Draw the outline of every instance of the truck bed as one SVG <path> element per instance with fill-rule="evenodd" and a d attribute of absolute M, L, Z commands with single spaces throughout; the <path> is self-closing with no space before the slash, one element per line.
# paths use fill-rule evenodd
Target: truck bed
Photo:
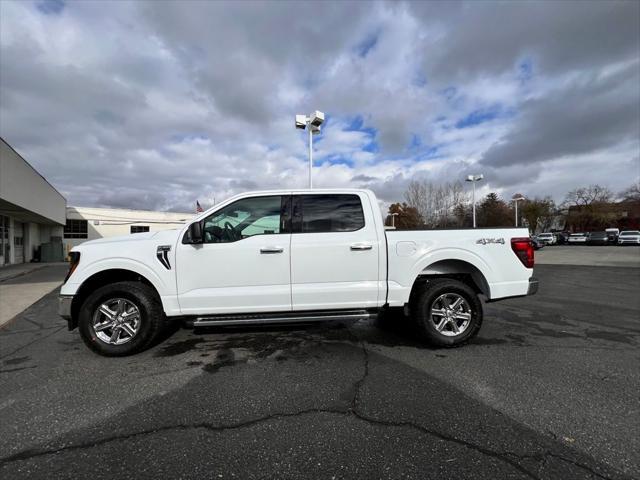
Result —
<path fill-rule="evenodd" d="M 529 281 L 534 269 L 525 267 L 512 249 L 510 241 L 514 238 L 528 238 L 529 234 L 527 228 L 490 228 L 485 229 L 431 230 L 386 231 L 388 255 L 388 302 L 390 306 L 401 306 L 406 302 L 407 290 L 411 288 L 416 278 L 421 275 L 444 275 L 461 272 L 471 276 L 481 292 L 487 299 L 492 300 L 508 297 L 527 295 L 529 288 Z"/>

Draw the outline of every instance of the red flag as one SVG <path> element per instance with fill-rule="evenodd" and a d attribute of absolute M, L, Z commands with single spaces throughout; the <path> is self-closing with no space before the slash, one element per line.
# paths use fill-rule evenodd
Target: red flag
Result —
<path fill-rule="evenodd" d="M 200 201 L 196 201 L 196 213 L 202 213 L 204 211 L 199 202 Z"/>

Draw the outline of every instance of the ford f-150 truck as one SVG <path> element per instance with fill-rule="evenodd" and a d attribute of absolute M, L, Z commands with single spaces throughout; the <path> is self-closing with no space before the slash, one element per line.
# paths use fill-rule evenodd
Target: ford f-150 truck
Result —
<path fill-rule="evenodd" d="M 59 312 L 72 330 L 77 327 L 85 343 L 99 355 L 118 356 L 135 353 L 153 344 L 170 320 L 180 320 L 193 327 L 263 323 L 305 322 L 335 319 L 360 319 L 382 314 L 394 308 L 403 308 L 425 340 L 437 346 L 458 346 L 470 340 L 479 330 L 483 317 L 481 297 L 489 301 L 535 293 L 538 284 L 533 274 L 534 251 L 526 228 L 402 231 L 386 230 L 376 197 L 371 191 L 346 189 L 253 192 L 235 196 L 197 216 L 181 229 L 147 233 L 88 241 L 72 249 L 70 268 L 59 298 Z"/>

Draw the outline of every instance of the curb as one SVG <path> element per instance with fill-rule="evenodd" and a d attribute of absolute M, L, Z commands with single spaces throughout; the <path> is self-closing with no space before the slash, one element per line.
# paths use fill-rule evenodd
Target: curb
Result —
<path fill-rule="evenodd" d="M 36 271 L 47 267 L 47 264 L 39 264 L 38 266 L 31 269 L 19 272 L 17 272 L 14 274 L 0 279 L 0 284 L 4 282 Z"/>

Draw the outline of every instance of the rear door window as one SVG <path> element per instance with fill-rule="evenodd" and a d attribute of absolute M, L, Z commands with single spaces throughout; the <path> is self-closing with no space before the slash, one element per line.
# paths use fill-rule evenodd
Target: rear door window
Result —
<path fill-rule="evenodd" d="M 364 213 L 359 195 L 347 194 L 318 194 L 316 195 L 300 195 L 295 198 L 293 216 L 293 233 L 351 232 L 361 229 L 365 226 Z"/>

